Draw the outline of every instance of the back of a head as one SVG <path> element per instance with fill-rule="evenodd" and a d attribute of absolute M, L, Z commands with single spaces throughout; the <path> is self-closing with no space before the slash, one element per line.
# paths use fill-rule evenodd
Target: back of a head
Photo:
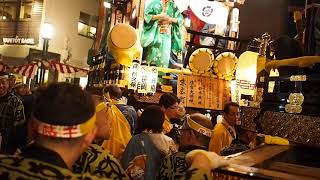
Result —
<path fill-rule="evenodd" d="M 8 73 L 0 71 L 0 76 L 7 76 L 8 74 Z"/>
<path fill-rule="evenodd" d="M 204 115 L 200 113 L 193 113 L 195 114 L 191 114 L 190 117 L 193 120 L 197 123 L 209 129 L 213 129 L 213 125 L 210 119 Z"/>
<path fill-rule="evenodd" d="M 104 100 L 103 96 L 96 95 L 92 95 L 92 98 L 95 105 L 96 106 L 101 103 L 105 101 Z"/>
<path fill-rule="evenodd" d="M 180 101 L 178 97 L 173 93 L 166 93 L 164 94 L 160 97 L 159 104 L 160 107 L 164 106 L 162 107 L 167 108 L 175 104 L 176 103 L 180 103 Z"/>
<path fill-rule="evenodd" d="M 70 126 L 80 124 L 85 122 L 93 116 L 95 112 L 95 107 L 92 98 L 90 94 L 82 90 L 80 86 L 75 85 L 67 83 L 55 83 L 39 89 L 36 96 L 34 104 L 33 115 L 34 118 L 42 122 L 53 125 Z"/>
<path fill-rule="evenodd" d="M 10 79 L 16 79 L 16 76 L 12 74 L 9 74 L 8 77 Z"/>
<path fill-rule="evenodd" d="M 105 87 L 103 92 L 104 94 L 109 93 L 110 97 L 116 99 L 120 99 L 122 96 L 122 92 L 120 88 L 118 86 L 114 85 L 109 85 Z"/>
<path fill-rule="evenodd" d="M 162 127 L 164 120 L 165 115 L 160 106 L 155 105 L 151 105 L 146 108 L 141 115 L 140 120 L 142 130 L 150 130 L 154 133 L 158 133 L 162 132 Z"/>
<path fill-rule="evenodd" d="M 204 115 L 200 113 L 195 113 L 191 115 L 190 114 L 190 118 L 194 121 L 202 126 L 211 130 L 212 130 L 214 126 L 213 125 L 210 119 Z M 196 132 L 197 136 L 197 139 L 206 147 L 210 146 L 209 145 L 210 139 L 211 138 L 200 133 Z"/>
<path fill-rule="evenodd" d="M 231 107 L 238 107 L 239 108 L 240 107 L 237 103 L 233 102 L 229 102 L 225 104 L 224 107 L 223 112 L 227 114 L 229 113 Z"/>

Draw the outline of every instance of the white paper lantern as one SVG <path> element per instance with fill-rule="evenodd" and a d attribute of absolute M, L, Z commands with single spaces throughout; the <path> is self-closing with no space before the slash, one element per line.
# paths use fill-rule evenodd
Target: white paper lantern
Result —
<path fill-rule="evenodd" d="M 149 73 L 148 77 L 147 92 L 150 93 L 155 93 L 156 91 L 158 76 L 158 71 L 157 67 L 153 66 L 152 66 L 148 68 L 150 69 L 149 70 L 148 74 Z"/>
<path fill-rule="evenodd" d="M 141 93 L 146 94 L 147 92 L 147 86 L 148 82 L 147 84 L 148 78 L 148 71 L 149 67 L 146 65 L 141 65 L 140 70 L 138 77 L 138 84 L 137 89 L 138 93 Z"/>
<path fill-rule="evenodd" d="M 129 76 L 128 85 L 128 89 L 136 90 L 138 85 L 139 79 L 138 80 L 139 76 L 140 68 L 140 63 L 137 61 L 133 61 L 133 62 L 129 70 Z"/>
<path fill-rule="evenodd" d="M 236 99 L 235 101 L 239 103 L 241 105 L 245 105 L 241 100 L 241 95 L 248 95 L 253 96 L 255 92 L 256 82 L 257 75 L 256 74 L 258 56 L 259 54 L 255 52 L 247 51 L 240 55 L 238 65 L 236 72 L 236 88 L 235 92 L 236 94 L 234 95 Z"/>

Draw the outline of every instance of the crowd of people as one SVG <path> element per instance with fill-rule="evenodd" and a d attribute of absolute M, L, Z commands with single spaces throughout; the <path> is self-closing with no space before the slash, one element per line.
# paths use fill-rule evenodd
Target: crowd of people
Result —
<path fill-rule="evenodd" d="M 67 83 L 55 83 L 40 87 L 35 91 L 29 103 L 24 103 L 28 94 L 25 86 L 18 84 L 13 86 L 8 75 L 2 74 L 0 78 L 0 106 L 1 138 L 0 175 L 1 179 L 94 179 L 98 178 L 115 179 L 205 179 L 211 177 L 211 172 L 214 168 L 227 164 L 219 155 L 224 149 L 229 147 L 237 138 L 235 127 L 235 123 L 240 117 L 239 106 L 235 103 L 227 103 L 223 111 L 221 122 L 216 123 L 206 116 L 200 113 L 188 113 L 181 104 L 179 99 L 174 93 L 166 93 L 161 96 L 158 104 L 147 106 L 139 115 L 134 107 L 127 104 L 122 95 L 121 89 L 113 84 L 104 88 L 102 92 L 91 94 L 80 88 L 79 86 Z"/>

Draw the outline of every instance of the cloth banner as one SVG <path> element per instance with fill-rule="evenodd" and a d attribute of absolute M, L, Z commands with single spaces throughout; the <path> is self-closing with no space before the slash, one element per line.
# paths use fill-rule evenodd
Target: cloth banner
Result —
<path fill-rule="evenodd" d="M 186 10 L 188 10 L 189 5 L 191 0 L 174 0 L 174 2 L 178 8 L 181 13 Z"/>
<path fill-rule="evenodd" d="M 118 159 L 121 159 L 123 152 L 124 152 L 127 145 L 131 138 L 131 136 L 130 132 L 131 132 L 130 126 L 127 120 L 120 110 L 118 109 L 116 105 L 114 105 L 112 101 L 108 98 L 109 103 L 108 104 L 108 108 L 106 116 L 111 120 L 111 123 L 112 127 L 110 139 L 103 142 L 102 147 L 107 150 L 114 156 Z"/>
<path fill-rule="evenodd" d="M 192 0 L 194 1 L 190 1 L 190 7 L 193 12 L 198 18 L 206 23 L 210 24 L 214 24 L 224 26 L 228 25 L 227 24 L 229 12 L 229 8 L 222 2 L 213 1 L 203 0 Z"/>

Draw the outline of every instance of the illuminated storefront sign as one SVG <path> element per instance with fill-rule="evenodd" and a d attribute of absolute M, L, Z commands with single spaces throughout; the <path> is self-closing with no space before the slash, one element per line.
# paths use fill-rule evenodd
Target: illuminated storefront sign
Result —
<path fill-rule="evenodd" d="M 19 38 L 15 37 L 17 38 L 4 38 L 2 39 L 4 44 L 27 44 L 34 45 L 35 43 L 35 42 L 34 38 Z"/>
<path fill-rule="evenodd" d="M 0 45 L 6 44 L 25 45 L 35 45 L 39 43 L 39 30 L 41 25 L 42 17 L 44 6 L 43 0 L 21 1 L 13 0 L 8 1 L 0 1 L 0 7 L 1 11 L 0 20 Z"/>

